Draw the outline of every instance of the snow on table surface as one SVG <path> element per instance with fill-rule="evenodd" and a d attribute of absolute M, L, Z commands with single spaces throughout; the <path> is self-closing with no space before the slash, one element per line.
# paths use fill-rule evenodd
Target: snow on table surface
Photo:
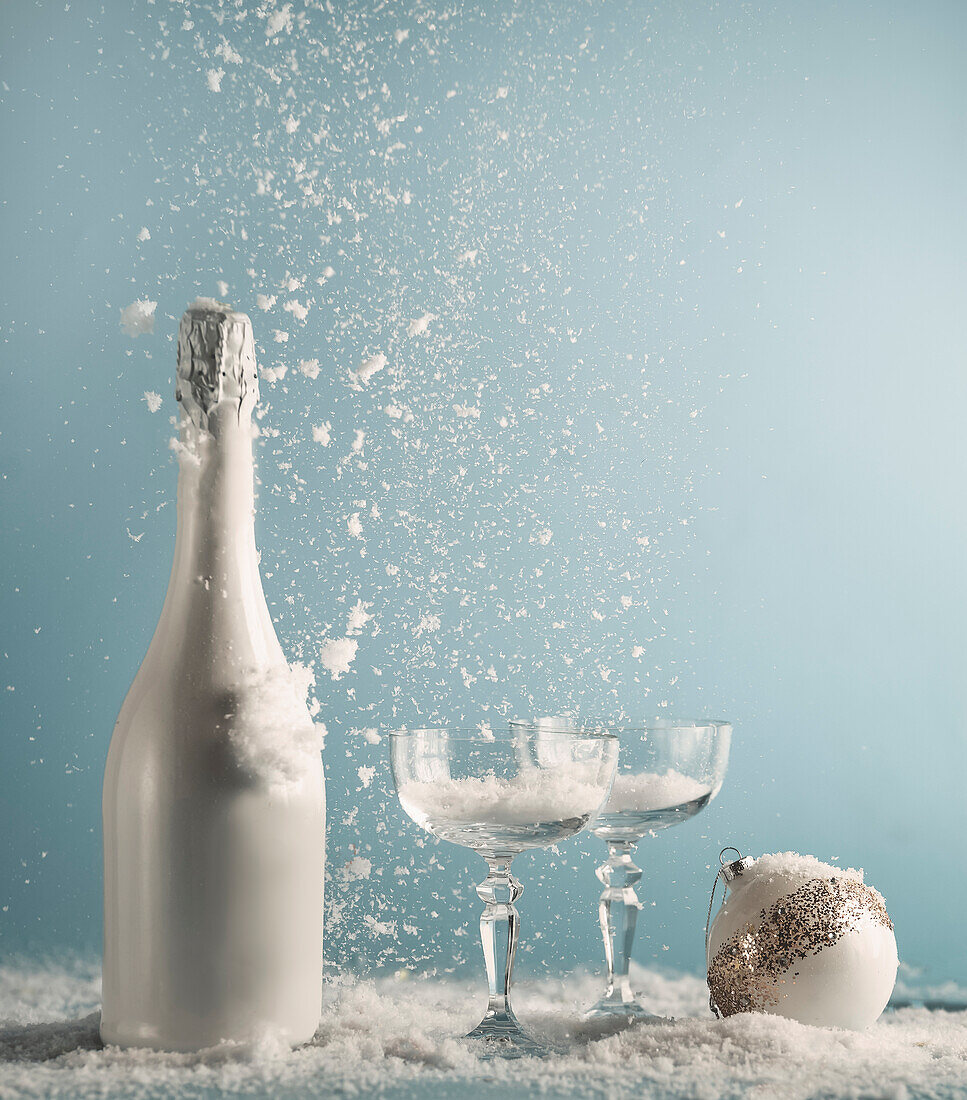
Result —
<path fill-rule="evenodd" d="M 421 979 L 372 981 L 344 978 L 326 984 L 323 1020 L 313 1043 L 291 1053 L 267 1037 L 250 1048 L 224 1046 L 190 1056 L 101 1048 L 98 1038 L 99 969 L 95 963 L 0 966 L 0 1098 L 296 1096 L 480 1097 L 497 1096 L 682 1098 L 702 1100 L 736 1097 L 781 1098 L 959 1098 L 967 1096 L 967 1012 L 906 1008 L 888 1013 L 865 1033 L 812 1028 L 769 1016 L 747 1015 L 717 1022 L 708 1014 L 705 984 L 695 976 L 669 976 L 638 968 L 634 977 L 650 1008 L 678 1019 L 601 1038 L 580 1023 L 579 1008 L 594 999 L 599 979 L 587 976 L 521 985 L 516 1006 L 524 1023 L 537 1033 L 567 1045 L 567 1053 L 542 1059 L 482 1061 L 457 1036 L 476 1022 L 483 1008 L 481 984 Z"/>

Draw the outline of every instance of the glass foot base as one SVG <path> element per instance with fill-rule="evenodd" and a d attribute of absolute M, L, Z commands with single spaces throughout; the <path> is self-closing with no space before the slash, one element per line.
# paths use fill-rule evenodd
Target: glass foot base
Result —
<path fill-rule="evenodd" d="M 554 1048 L 533 1038 L 521 1029 L 518 1022 L 485 1020 L 464 1037 L 475 1041 L 475 1053 L 480 1057 L 486 1058 L 497 1057 L 503 1058 L 542 1057 L 555 1053 Z"/>
<path fill-rule="evenodd" d="M 652 1014 L 636 1001 L 620 1001 L 603 998 L 584 1012 L 584 1020 L 610 1024 L 618 1028 L 635 1023 L 662 1023 L 667 1022 L 666 1018 Z"/>

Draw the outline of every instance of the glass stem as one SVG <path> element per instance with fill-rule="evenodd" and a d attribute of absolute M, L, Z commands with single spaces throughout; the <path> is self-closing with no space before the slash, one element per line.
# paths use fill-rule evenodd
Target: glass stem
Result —
<path fill-rule="evenodd" d="M 480 1028 L 492 1033 L 496 1031 L 519 1031 L 519 1026 L 510 1004 L 511 977 L 519 933 L 519 913 L 514 903 L 522 895 L 522 886 L 510 871 L 511 859 L 492 856 L 486 856 L 490 871 L 487 877 L 476 889 L 485 907 L 480 919 L 480 931 L 489 985 L 489 1005 Z"/>
<path fill-rule="evenodd" d="M 607 966 L 607 989 L 603 1001 L 621 1004 L 629 1004 L 635 1001 L 628 975 L 638 913 L 641 905 L 634 888 L 642 877 L 642 871 L 631 859 L 632 844 L 625 842 L 608 842 L 609 859 L 597 868 L 596 874 L 604 886 L 599 903 L 599 920 L 604 944 Z"/>

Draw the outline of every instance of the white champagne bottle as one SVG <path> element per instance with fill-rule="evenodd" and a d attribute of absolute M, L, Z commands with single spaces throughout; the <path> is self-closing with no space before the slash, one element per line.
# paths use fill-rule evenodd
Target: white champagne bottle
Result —
<path fill-rule="evenodd" d="M 224 1041 L 250 1041 L 268 1033 L 294 1045 L 312 1038 L 320 1017 L 325 813 L 324 783 L 318 738 L 305 704 L 305 687 L 286 663 L 263 595 L 254 535 L 252 414 L 259 392 L 250 318 L 210 299 L 199 299 L 184 315 L 179 329 L 176 397 L 182 404 L 177 538 L 168 592 L 151 645 L 120 711 L 110 744 L 103 789 L 105 899 L 102 1038 L 106 1043 L 190 1052 Z"/>

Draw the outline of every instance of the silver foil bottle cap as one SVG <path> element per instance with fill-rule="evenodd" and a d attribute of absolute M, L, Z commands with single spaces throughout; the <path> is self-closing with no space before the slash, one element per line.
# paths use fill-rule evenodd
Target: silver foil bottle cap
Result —
<path fill-rule="evenodd" d="M 253 409 L 259 395 L 252 323 L 247 314 L 235 311 L 228 305 L 209 298 L 199 298 L 188 307 L 180 322 L 177 348 L 176 397 L 196 427 L 208 429 L 211 412 L 222 402 L 231 402 L 240 414 Z"/>

